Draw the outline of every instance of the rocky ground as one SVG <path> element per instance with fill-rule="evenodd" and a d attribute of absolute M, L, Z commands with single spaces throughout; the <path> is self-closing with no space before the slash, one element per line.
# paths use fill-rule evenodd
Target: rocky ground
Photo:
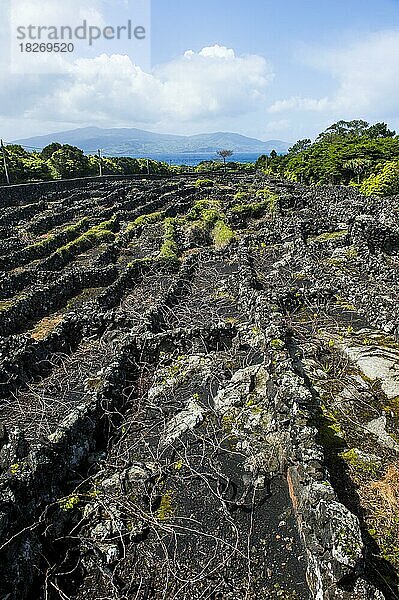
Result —
<path fill-rule="evenodd" d="M 0 599 L 254 600 L 259 599 L 393 599 L 399 597 L 399 302 L 399 198 L 363 198 L 355 189 L 329 186 L 310 188 L 253 175 L 228 175 L 211 178 L 97 182 L 30 195 L 23 187 L 1 193 L 0 256 Z"/>

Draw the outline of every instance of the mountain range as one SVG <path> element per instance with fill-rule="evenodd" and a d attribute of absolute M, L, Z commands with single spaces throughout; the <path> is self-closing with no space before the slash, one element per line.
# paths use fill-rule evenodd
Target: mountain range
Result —
<path fill-rule="evenodd" d="M 267 154 L 273 149 L 278 153 L 286 153 L 290 144 L 280 140 L 273 140 L 263 141 L 234 133 L 222 132 L 187 136 L 155 133 L 139 129 L 125 128 L 116 128 L 106 129 L 95 127 L 88 127 L 17 140 L 13 142 L 24 146 L 41 149 L 52 142 L 74 145 L 80 148 L 86 153 L 95 153 L 99 148 L 103 149 L 104 155 L 113 156 L 147 156 L 152 154 L 179 153 L 200 153 L 209 154 L 221 149 L 229 149 L 236 153 L 252 153 Z"/>

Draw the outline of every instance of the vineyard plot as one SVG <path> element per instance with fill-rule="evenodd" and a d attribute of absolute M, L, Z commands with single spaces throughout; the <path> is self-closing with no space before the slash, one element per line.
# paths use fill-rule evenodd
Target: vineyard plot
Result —
<path fill-rule="evenodd" d="M 256 175 L 227 174 L 203 181 L 186 178 L 88 183 L 82 188 L 48 191 L 33 200 L 17 192 L 4 203 L 0 233 L 0 521 L 1 598 L 14 599 L 225 599 L 238 600 L 286 598 L 371 599 L 398 598 L 399 436 L 398 254 L 399 250 L 398 198 L 364 200 L 355 190 L 329 186 L 313 189 Z"/>

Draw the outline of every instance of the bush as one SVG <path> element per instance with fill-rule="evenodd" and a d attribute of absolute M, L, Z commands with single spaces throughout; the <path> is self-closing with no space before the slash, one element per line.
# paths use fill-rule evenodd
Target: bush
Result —
<path fill-rule="evenodd" d="M 250 192 L 246 191 L 238 191 L 234 196 L 234 200 L 237 201 L 249 201 L 251 197 L 251 196 Z"/>
<path fill-rule="evenodd" d="M 261 201 L 253 203 L 247 204 L 238 204 L 233 206 L 231 210 L 233 214 L 252 217 L 254 218 L 259 217 L 266 211 L 273 213 L 276 209 L 278 203 L 278 199 L 277 195 L 272 193 L 268 188 L 259 190 L 256 194 L 257 198 L 261 198 Z"/>
<path fill-rule="evenodd" d="M 65 260 L 69 257 L 74 257 L 77 253 L 82 252 L 100 243 L 107 241 L 112 241 L 115 239 L 115 235 L 114 231 L 118 226 L 115 214 L 110 220 L 101 223 L 88 229 L 85 233 L 74 239 L 67 244 L 57 249 L 55 253 Z"/>
<path fill-rule="evenodd" d="M 389 161 L 384 164 L 379 173 L 371 175 L 371 176 L 364 180 L 359 190 L 366 196 L 376 195 L 381 196 L 387 196 L 399 193 L 399 160 Z"/>
<path fill-rule="evenodd" d="M 156 223 L 162 220 L 165 215 L 165 211 L 157 211 L 159 212 L 148 213 L 137 217 L 134 221 L 129 223 L 123 233 L 125 234 L 137 228 Z"/>
<path fill-rule="evenodd" d="M 191 221 L 200 220 L 204 221 L 206 224 L 211 225 L 215 223 L 219 218 L 223 218 L 223 213 L 222 215 L 220 202 L 217 201 L 217 200 L 205 199 L 197 202 L 190 210 L 187 215 L 187 220 Z"/>
<path fill-rule="evenodd" d="M 208 179 L 203 178 L 205 179 L 198 178 L 193 186 L 198 189 L 205 187 L 209 187 L 213 186 L 214 182 L 212 180 Z"/>
<path fill-rule="evenodd" d="M 234 237 L 234 233 L 232 229 L 222 220 L 218 220 L 213 228 L 212 235 L 214 242 L 216 248 L 225 248 L 232 241 Z"/>
<path fill-rule="evenodd" d="M 161 247 L 158 258 L 164 260 L 173 262 L 178 261 L 178 257 L 179 251 L 178 246 L 176 242 L 176 238 L 175 219 L 171 218 L 167 218 L 164 222 L 164 235 L 162 247 Z"/>

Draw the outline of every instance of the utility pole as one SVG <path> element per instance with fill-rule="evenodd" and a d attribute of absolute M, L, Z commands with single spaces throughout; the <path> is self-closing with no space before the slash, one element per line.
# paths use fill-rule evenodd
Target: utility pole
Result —
<path fill-rule="evenodd" d="M 150 165 L 148 157 L 147 160 L 147 174 L 150 174 Z"/>
<path fill-rule="evenodd" d="M 101 178 L 103 173 L 102 170 L 102 159 L 101 152 L 102 154 L 102 149 L 98 149 L 99 165 L 99 174 Z"/>
<path fill-rule="evenodd" d="M 10 180 L 8 168 L 6 158 L 5 150 L 2 138 L 1 140 L 1 144 L 3 159 L 4 169 L 6 177 L 7 183 L 9 186 L 10 184 Z"/>

